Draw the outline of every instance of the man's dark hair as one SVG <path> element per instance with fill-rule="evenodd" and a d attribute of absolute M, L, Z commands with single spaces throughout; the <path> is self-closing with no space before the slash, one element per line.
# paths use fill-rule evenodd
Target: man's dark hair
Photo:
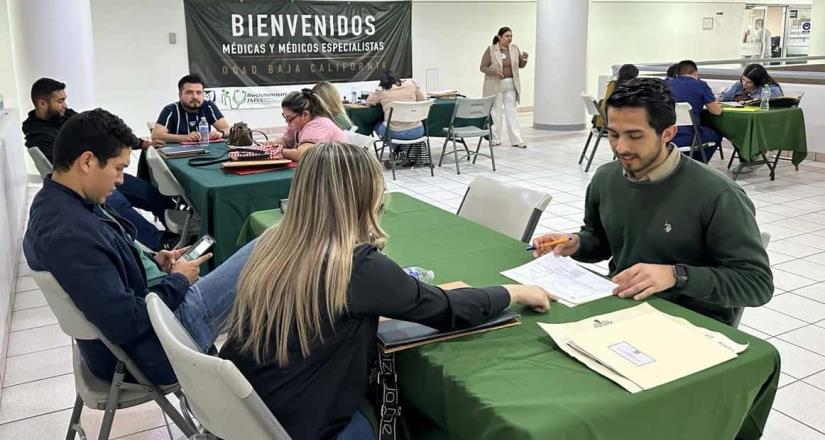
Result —
<path fill-rule="evenodd" d="M 633 107 L 646 109 L 648 123 L 660 136 L 666 128 L 672 126 L 676 123 L 675 102 L 670 89 L 663 80 L 656 78 L 637 78 L 619 84 L 607 100 L 607 108 L 618 108 Z"/>
<path fill-rule="evenodd" d="M 108 160 L 121 154 L 123 148 L 131 148 L 138 143 L 138 139 L 127 125 L 117 116 L 105 110 L 98 108 L 93 110 L 83 112 L 69 119 L 61 128 L 54 143 L 54 159 L 53 168 L 58 171 L 68 171 L 77 158 L 85 151 L 91 151 L 104 167 Z"/>
<path fill-rule="evenodd" d="M 619 69 L 617 73 L 617 85 L 622 83 L 631 79 L 637 78 L 639 73 L 639 69 L 635 65 L 631 64 L 623 64 Z"/>
<path fill-rule="evenodd" d="M 402 81 L 394 71 L 390 70 L 386 70 L 380 74 L 379 79 L 379 86 L 383 89 L 387 90 L 391 89 L 393 85 L 401 85 Z"/>
<path fill-rule="evenodd" d="M 33 83 L 31 91 L 31 101 L 35 104 L 38 99 L 43 99 L 48 100 L 53 92 L 64 90 L 67 84 L 48 78 L 42 77 Z"/>
<path fill-rule="evenodd" d="M 675 64 L 670 65 L 667 70 L 666 73 L 666 77 L 669 78 L 674 78 L 677 76 L 678 72 L 679 64 L 677 63 L 673 63 Z"/>
<path fill-rule="evenodd" d="M 199 75 L 195 74 L 190 74 L 183 77 L 179 80 L 178 85 L 179 92 L 182 91 L 183 86 L 187 83 L 192 84 L 201 84 L 205 89 L 205 83 Z"/>
<path fill-rule="evenodd" d="M 698 67 L 694 61 L 690 60 L 683 60 L 678 63 L 678 75 L 690 75 L 698 72 Z"/>

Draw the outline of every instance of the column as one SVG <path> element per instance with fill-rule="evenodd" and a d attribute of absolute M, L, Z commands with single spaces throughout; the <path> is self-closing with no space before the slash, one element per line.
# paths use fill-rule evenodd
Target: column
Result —
<path fill-rule="evenodd" d="M 9 0 L 8 6 L 11 29 L 12 49 L 17 87 L 18 101 L 21 109 L 31 108 L 30 92 L 32 82 L 41 77 L 50 77 L 67 84 L 68 105 L 80 111 L 95 107 L 94 55 L 90 0 Z"/>
<path fill-rule="evenodd" d="M 811 30 L 809 42 L 809 56 L 825 56 L 825 0 L 812 0 L 811 21 Z M 814 61 L 814 63 L 822 63 L 821 59 L 820 61 Z"/>
<path fill-rule="evenodd" d="M 585 119 L 584 110 L 580 95 L 586 88 L 587 44 L 589 9 L 590 0 L 537 0 L 536 53 L 529 56 L 535 67 L 534 108 L 534 128 L 552 130 L 581 130 L 585 128 Z"/>

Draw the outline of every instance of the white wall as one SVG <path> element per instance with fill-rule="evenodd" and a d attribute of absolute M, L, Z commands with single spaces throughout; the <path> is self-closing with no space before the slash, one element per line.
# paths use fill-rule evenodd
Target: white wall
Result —
<path fill-rule="evenodd" d="M 119 115 L 140 135 L 146 135 L 145 122 L 156 118 L 162 106 L 177 99 L 176 81 L 188 71 L 183 0 L 91 0 L 97 77 L 96 91 L 99 105 Z M 492 2 L 451 2 L 441 1 L 413 2 L 413 76 L 424 88 L 427 68 L 438 68 L 439 89 L 456 88 L 467 95 L 480 95 L 483 76 L 478 69 L 482 53 L 500 26 L 513 27 L 516 45 L 529 53 L 533 52 L 535 37 L 535 1 L 503 1 Z M 244 119 L 252 126 L 264 127 L 282 125 L 279 109 L 223 110 L 230 122 Z M 533 70 L 529 63 L 522 75 L 523 95 L 522 106 L 532 106 Z M 167 38 L 170 32 L 177 33 L 177 44 L 170 45 Z M 71 106 L 71 87 L 69 83 L 69 102 Z"/>
<path fill-rule="evenodd" d="M 706 60 L 739 58 L 741 46 L 742 21 L 744 13 L 744 2 L 719 1 L 706 3 L 678 1 L 647 2 L 643 1 L 630 2 L 604 1 L 593 1 L 591 8 L 589 40 L 588 89 L 596 93 L 598 75 L 609 73 L 611 65 L 627 63 L 658 62 L 677 62 L 682 59 Z M 702 30 L 703 17 L 714 17 L 714 30 Z"/>
<path fill-rule="evenodd" d="M 11 46 L 11 39 L 8 15 L 7 0 L 0 0 L 0 95 L 4 96 L 5 108 L 18 107 L 16 82 L 14 73 Z"/>

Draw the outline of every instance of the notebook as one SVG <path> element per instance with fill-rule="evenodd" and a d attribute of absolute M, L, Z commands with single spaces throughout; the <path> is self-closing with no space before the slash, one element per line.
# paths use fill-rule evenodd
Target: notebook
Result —
<path fill-rule="evenodd" d="M 183 145 L 179 146 L 169 146 L 157 149 L 158 153 L 165 157 L 170 158 L 194 156 L 206 154 L 206 149 L 198 145 Z"/>

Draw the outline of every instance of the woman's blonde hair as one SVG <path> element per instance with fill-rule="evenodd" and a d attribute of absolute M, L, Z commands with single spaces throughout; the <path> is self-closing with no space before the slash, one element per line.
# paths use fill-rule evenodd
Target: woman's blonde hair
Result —
<path fill-rule="evenodd" d="M 343 106 L 341 97 L 336 87 L 332 84 L 326 81 L 320 81 L 312 89 L 321 100 L 322 100 L 333 116 L 338 115 L 342 115 L 345 120 L 352 126 L 352 122 L 349 118 Z"/>
<path fill-rule="evenodd" d="M 282 367 L 289 363 L 289 344 L 296 336 L 304 359 L 310 354 L 310 347 L 322 338 L 323 319 L 327 319 L 331 327 L 335 317 L 346 311 L 348 288 L 352 270 L 353 251 L 358 245 L 369 244 L 382 248 L 386 235 L 377 222 L 383 205 L 384 182 L 381 167 L 377 160 L 365 150 L 349 144 L 332 142 L 319 144 L 305 153 L 294 175 L 289 195 L 289 205 L 280 223 L 267 229 L 258 240 L 240 276 L 234 306 L 228 321 L 228 336 L 239 343 L 242 351 L 250 352 L 258 363 L 277 361 Z"/>

